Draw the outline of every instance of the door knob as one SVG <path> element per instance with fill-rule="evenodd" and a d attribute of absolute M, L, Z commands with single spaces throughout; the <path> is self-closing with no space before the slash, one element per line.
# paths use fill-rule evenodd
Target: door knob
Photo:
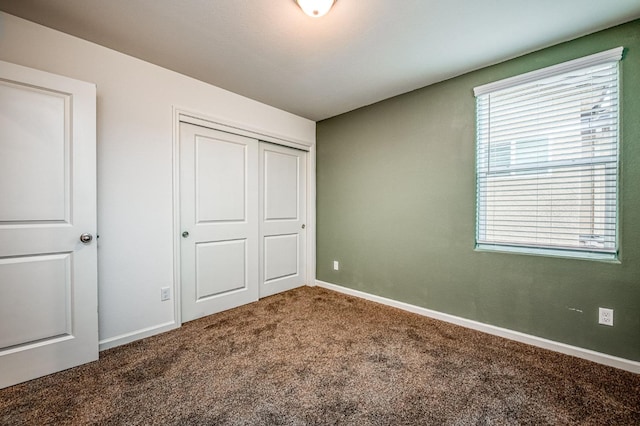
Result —
<path fill-rule="evenodd" d="M 305 229 L 306 225 L 304 224 L 302 224 L 301 228 L 302 226 L 302 229 Z"/>
<path fill-rule="evenodd" d="M 184 238 L 188 238 L 189 236 L 189 232 L 185 231 L 182 233 L 182 237 Z"/>
<path fill-rule="evenodd" d="M 80 241 L 85 244 L 89 244 L 92 241 L 93 237 L 90 233 L 82 233 L 80 237 Z"/>

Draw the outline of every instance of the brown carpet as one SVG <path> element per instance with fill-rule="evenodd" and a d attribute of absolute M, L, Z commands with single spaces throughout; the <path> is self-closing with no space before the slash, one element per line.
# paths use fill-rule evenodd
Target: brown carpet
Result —
<path fill-rule="evenodd" d="M 319 288 L 301 288 L 186 324 L 180 329 L 102 352 L 99 361 L 0 391 L 0 425 L 39 424 L 286 425 L 333 424 L 380 425 L 557 424 L 640 425 L 640 376 L 459 327 Z"/>

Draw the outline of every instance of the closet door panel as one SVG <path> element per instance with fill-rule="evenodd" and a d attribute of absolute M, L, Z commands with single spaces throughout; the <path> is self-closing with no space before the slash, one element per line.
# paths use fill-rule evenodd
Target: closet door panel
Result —
<path fill-rule="evenodd" d="M 301 286 L 305 284 L 306 196 L 306 152 L 295 149 L 261 142 L 260 149 L 260 239 L 261 243 L 260 298 Z"/>
<path fill-rule="evenodd" d="M 185 322 L 258 300 L 258 269 L 259 261 L 258 238 L 258 152 L 259 144 L 258 140 L 181 122 L 180 143 L 181 268 L 181 301 L 182 321 Z"/>

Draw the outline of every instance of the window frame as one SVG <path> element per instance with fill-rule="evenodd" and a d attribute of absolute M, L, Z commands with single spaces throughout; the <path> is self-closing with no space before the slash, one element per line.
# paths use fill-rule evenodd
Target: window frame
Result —
<path fill-rule="evenodd" d="M 481 197 L 480 184 L 480 136 L 476 133 L 476 157 L 475 161 L 476 195 L 475 250 L 480 251 L 525 254 L 529 255 L 584 259 L 619 263 L 619 250 L 620 240 L 619 236 L 620 218 L 620 191 L 621 181 L 620 177 L 621 119 L 621 100 L 622 94 L 620 72 L 619 64 L 616 78 L 618 99 L 617 104 L 616 137 L 615 141 L 616 151 L 615 221 L 614 240 L 615 247 L 613 251 L 598 250 L 592 247 L 556 247 L 552 245 L 545 246 L 538 243 L 511 243 L 482 241 L 480 237 L 482 233 L 483 225 L 486 233 L 487 222 L 480 219 L 482 204 L 487 202 Z M 513 87 L 535 82 L 567 73 L 603 64 L 622 61 L 624 47 L 618 47 L 606 51 L 494 82 L 479 86 L 474 88 L 474 94 L 476 98 Z M 502 165 L 499 170 L 486 173 L 506 176 L 528 172 L 519 168 L 517 160 L 517 140 L 512 140 L 499 147 L 509 154 L 509 161 L 500 158 L 497 163 Z M 480 118 L 478 105 L 476 105 L 476 129 L 479 128 Z M 485 156 L 491 156 L 491 145 Z M 588 160 L 578 160 L 591 164 Z M 559 163 L 552 161 L 546 161 L 550 163 Z M 539 169 L 545 168 L 538 165 Z M 549 149 L 549 141 L 546 148 Z"/>

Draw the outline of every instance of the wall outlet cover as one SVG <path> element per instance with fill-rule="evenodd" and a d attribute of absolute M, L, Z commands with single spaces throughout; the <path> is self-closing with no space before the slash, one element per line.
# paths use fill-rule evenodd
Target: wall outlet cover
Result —
<path fill-rule="evenodd" d="M 338 269 L 339 271 L 339 262 L 334 260 L 333 263 L 333 269 L 337 271 Z"/>
<path fill-rule="evenodd" d="M 161 288 L 161 301 L 165 301 L 170 300 L 170 287 L 165 287 Z"/>
<path fill-rule="evenodd" d="M 603 308 L 599 308 L 599 324 L 610 326 L 613 326 L 614 317 L 614 313 L 613 309 Z"/>

